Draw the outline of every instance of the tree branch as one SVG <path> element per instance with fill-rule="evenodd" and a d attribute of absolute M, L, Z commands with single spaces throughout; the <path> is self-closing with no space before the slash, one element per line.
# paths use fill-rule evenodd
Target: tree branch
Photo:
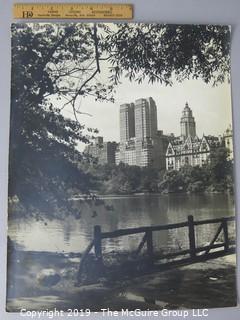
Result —
<path fill-rule="evenodd" d="M 93 33 L 94 43 L 95 51 L 95 55 L 97 67 L 97 72 L 101 73 L 100 72 L 99 56 L 98 45 L 97 29 L 96 23 L 95 25 L 94 23 Z"/>
<path fill-rule="evenodd" d="M 77 91 L 73 98 L 63 106 L 64 108 L 67 104 L 71 103 L 74 110 L 74 113 L 76 119 L 76 112 L 74 104 L 78 96 L 81 92 L 85 85 L 89 82 L 95 77 L 97 73 L 100 73 L 99 55 L 98 46 L 97 28 L 96 24 L 95 23 L 94 25 L 93 32 L 93 36 L 95 52 L 96 68 L 96 69 L 89 78 L 85 80 Z"/>

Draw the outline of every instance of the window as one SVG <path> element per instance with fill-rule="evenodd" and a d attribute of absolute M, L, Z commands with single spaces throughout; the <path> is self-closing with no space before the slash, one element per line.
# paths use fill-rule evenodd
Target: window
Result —
<path fill-rule="evenodd" d="M 207 147 L 206 143 L 204 143 L 202 144 L 202 148 L 204 151 L 208 148 Z"/>

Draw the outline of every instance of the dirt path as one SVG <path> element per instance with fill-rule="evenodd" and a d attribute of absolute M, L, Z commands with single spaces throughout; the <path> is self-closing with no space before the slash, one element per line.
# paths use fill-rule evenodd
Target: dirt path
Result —
<path fill-rule="evenodd" d="M 97 311 L 103 308 L 109 308 L 115 310 L 127 309 L 132 310 L 139 308 L 143 310 L 150 309 L 150 310 L 167 308 L 171 309 L 194 308 L 207 308 L 233 306 L 236 305 L 235 266 L 236 264 L 234 255 L 216 259 L 205 262 L 140 277 L 112 283 L 106 283 L 105 279 L 100 279 L 99 284 L 86 285 L 78 287 L 75 286 L 76 278 L 76 274 L 79 262 L 79 257 L 69 255 L 48 253 L 38 253 L 22 252 L 15 256 L 9 265 L 8 272 L 10 276 L 8 282 L 8 292 L 7 307 L 8 311 L 18 311 L 23 308 L 30 310 L 54 309 L 55 307 L 59 310 L 66 310 L 69 308 L 75 308 L 82 309 L 89 308 L 93 311 Z M 53 269 L 61 276 L 60 280 L 56 285 L 50 286 L 44 286 L 39 283 L 38 275 L 41 270 L 47 268 Z"/>

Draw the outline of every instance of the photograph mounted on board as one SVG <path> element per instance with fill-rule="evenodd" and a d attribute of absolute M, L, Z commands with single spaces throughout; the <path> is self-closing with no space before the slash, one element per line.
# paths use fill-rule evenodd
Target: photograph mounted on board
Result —
<path fill-rule="evenodd" d="M 114 310 L 151 310 L 229 307 L 236 305 L 236 247 L 233 167 L 234 163 L 230 75 L 231 30 L 229 26 L 211 25 L 182 25 L 131 23 L 63 23 L 12 23 L 11 115 L 10 120 L 8 226 L 7 293 L 6 309 L 11 313 L 22 310 L 57 310 L 80 309 L 98 311 L 107 308 Z"/>

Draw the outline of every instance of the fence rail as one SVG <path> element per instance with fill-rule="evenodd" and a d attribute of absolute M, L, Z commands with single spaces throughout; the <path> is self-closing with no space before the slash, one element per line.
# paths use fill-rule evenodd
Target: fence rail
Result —
<path fill-rule="evenodd" d="M 235 221 L 235 216 L 212 219 L 201 220 L 195 221 L 193 216 L 189 214 L 187 221 L 173 224 L 160 225 L 134 228 L 120 229 L 110 232 L 102 232 L 101 226 L 97 225 L 94 227 L 93 240 L 86 249 L 82 257 L 79 268 L 78 280 L 81 276 L 83 265 L 92 248 L 94 249 L 95 256 L 99 264 L 103 265 L 102 240 L 106 239 L 110 239 L 122 236 L 126 236 L 143 233 L 143 237 L 134 253 L 137 257 L 145 245 L 146 246 L 149 265 L 153 265 L 155 261 L 160 260 L 174 258 L 181 256 L 189 256 L 177 261 L 173 261 L 173 265 L 177 265 L 178 261 L 180 266 L 184 261 L 187 263 L 194 263 L 200 261 L 204 261 L 211 258 L 215 258 L 219 256 L 230 254 L 235 251 L 235 241 L 230 241 L 229 237 L 228 222 Z M 158 254 L 154 253 L 153 240 L 153 232 L 176 229 L 185 228 L 188 235 L 189 248 L 185 250 L 182 250 L 165 254 Z M 215 224 L 219 224 L 217 231 L 208 245 L 197 247 L 196 242 L 195 227 L 200 225 Z M 225 241 L 219 243 L 215 243 L 222 231 L 224 240 Z M 212 250 L 222 248 L 222 250 L 218 250 L 214 252 L 209 252 Z M 169 261 L 167 265 L 172 264 Z"/>

